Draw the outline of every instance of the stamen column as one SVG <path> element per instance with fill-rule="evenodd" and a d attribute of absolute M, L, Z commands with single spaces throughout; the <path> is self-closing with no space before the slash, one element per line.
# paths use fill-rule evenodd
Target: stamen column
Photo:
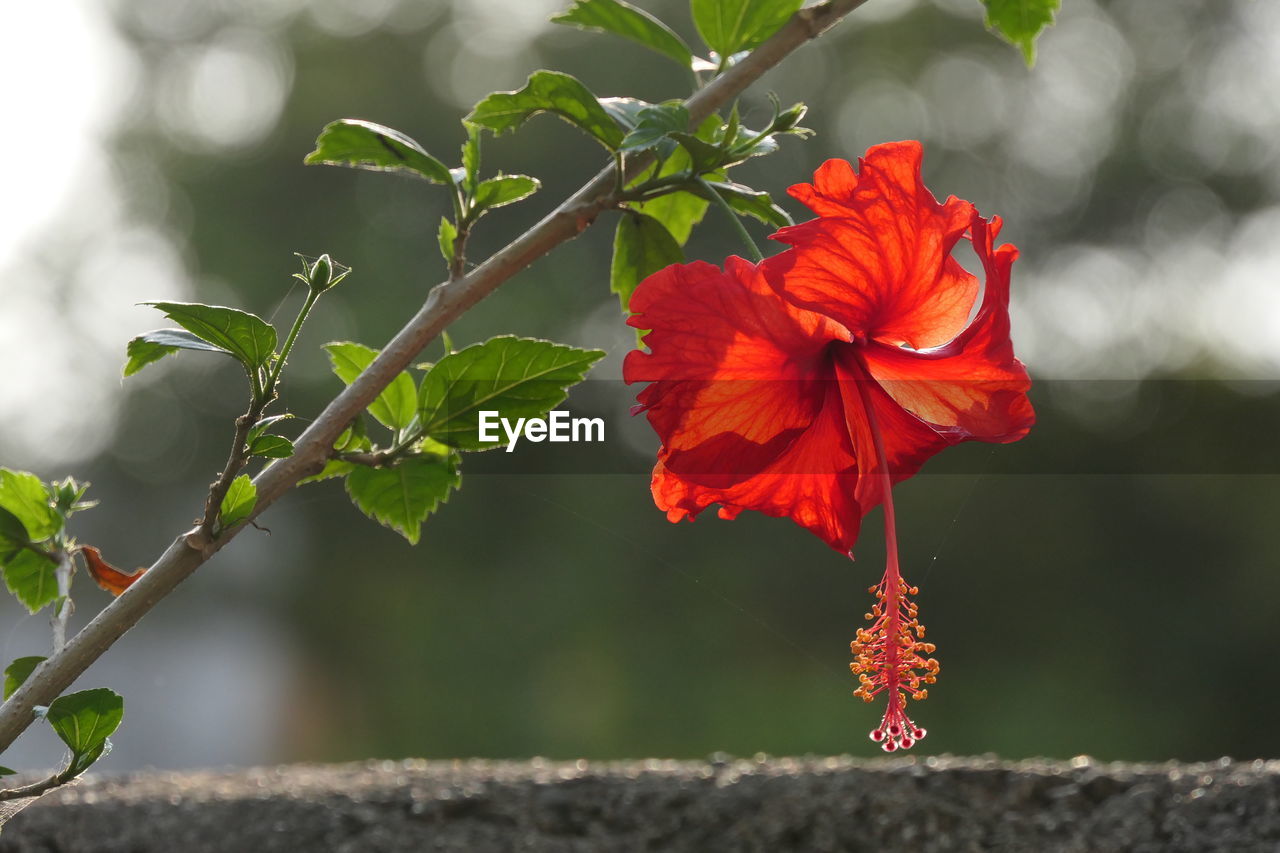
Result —
<path fill-rule="evenodd" d="M 880 480 L 885 527 L 886 567 L 882 581 L 868 589 L 878 600 L 864 617 L 872 624 L 859 630 L 850 648 L 856 659 L 849 667 L 859 680 L 859 687 L 853 693 L 868 703 L 881 693 L 886 694 L 887 706 L 880 725 L 869 734 L 887 752 L 910 748 L 926 735 L 926 730 L 916 725 L 905 712 L 907 695 L 918 701 L 927 697 L 927 684 L 935 683 L 940 667 L 935 659 L 921 656 L 935 651 L 934 644 L 924 642 L 925 629 L 918 619 L 918 606 L 908 597 L 918 594 L 918 588 L 908 586 L 900 575 L 895 512 L 892 495 L 892 479 L 872 398 L 872 380 L 863 363 L 862 374 L 856 382 L 876 453 L 874 476 Z"/>

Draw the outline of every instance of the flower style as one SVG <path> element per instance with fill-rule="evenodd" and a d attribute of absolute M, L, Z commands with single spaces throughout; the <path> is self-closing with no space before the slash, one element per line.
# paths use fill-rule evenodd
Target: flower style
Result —
<path fill-rule="evenodd" d="M 628 353 L 623 370 L 626 382 L 649 382 L 637 399 L 662 442 L 652 480 L 654 500 L 673 522 L 694 517 L 713 503 L 727 520 L 748 509 L 791 519 L 850 556 L 865 513 L 883 503 L 888 556 L 884 579 L 871 590 L 878 600 L 852 645 L 861 699 L 885 694 L 889 707 L 872 737 L 886 749 L 908 748 L 925 735 L 905 714 L 905 697 L 924 698 L 939 669 L 909 596 L 916 592 L 900 576 L 891 488 L 944 448 L 963 441 L 1012 442 L 1026 435 L 1035 418 L 1026 394 L 1030 381 L 1009 340 L 1009 278 L 1016 247 L 994 244 L 1002 221 L 983 219 L 969 202 L 953 197 L 940 204 L 922 183 L 918 141 L 875 145 L 855 169 L 845 160 L 827 160 L 812 182 L 789 190 L 819 217 L 773 235 L 791 248 L 757 265 L 730 256 L 723 270 L 705 262 L 669 266 L 643 281 L 632 296 L 630 325 L 645 330 L 648 350 Z M 959 240 L 969 239 L 985 275 L 985 287 L 950 255 Z"/>

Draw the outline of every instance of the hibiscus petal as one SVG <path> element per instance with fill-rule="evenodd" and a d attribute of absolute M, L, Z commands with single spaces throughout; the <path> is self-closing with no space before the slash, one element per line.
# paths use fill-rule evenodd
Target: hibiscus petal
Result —
<path fill-rule="evenodd" d="M 779 293 L 794 304 L 831 317 L 861 337 L 919 349 L 942 345 L 956 336 L 964 326 L 978 293 L 978 281 L 949 256 L 969 224 L 974 208 L 967 202 L 951 196 L 941 205 L 923 184 L 920 172 L 922 149 L 916 141 L 876 145 L 860 160 L 858 173 L 845 161 L 830 160 L 815 173 L 814 183 L 794 185 L 789 192 L 819 214 L 819 219 L 779 230 L 773 238 L 797 248 L 765 261 L 767 278 Z"/>
<path fill-rule="evenodd" d="M 914 475 L 931 456 L 958 440 L 942 434 L 903 408 L 867 373 L 860 348 L 850 347 L 841 349 L 836 355 L 835 368 L 841 387 L 845 421 L 860 467 L 854 498 L 863 515 L 884 501 L 884 484 L 872 427 L 872 417 L 880 434 L 891 483 L 897 483 Z"/>
<path fill-rule="evenodd" d="M 728 473 L 750 473 L 761 468 L 813 419 L 823 399 L 816 379 L 827 343 L 847 338 L 847 331 L 828 319 L 786 303 L 773 292 L 754 266 L 739 258 L 729 258 L 724 271 L 705 263 L 671 266 L 643 280 L 632 296 L 630 326 L 651 330 L 644 339 L 651 352 L 631 351 L 623 364 L 625 382 L 653 382 L 637 396 L 667 450 L 675 452 L 700 450 L 704 458 L 703 468 Z"/>
<path fill-rule="evenodd" d="M 626 382 L 651 382 L 637 397 L 663 443 L 653 480 L 654 499 L 673 521 L 694 516 L 713 503 L 722 503 L 721 517 L 732 518 L 745 508 L 792 518 L 844 551 L 855 541 L 860 515 L 852 501 L 856 470 L 828 350 L 830 343 L 847 341 L 850 333 L 837 323 L 780 299 L 754 265 L 732 257 L 723 271 L 702 263 L 668 267 L 643 281 L 632 296 L 630 325 L 651 330 L 644 340 L 652 352 L 629 352 L 623 370 Z"/>
<path fill-rule="evenodd" d="M 640 282 L 631 298 L 628 326 L 650 330 L 643 340 L 651 353 L 631 352 L 623 369 L 627 382 L 669 379 L 779 379 L 779 355 L 795 362 L 794 370 L 803 370 L 805 360 L 816 357 L 830 340 L 848 340 L 849 332 L 828 318 L 780 300 L 755 266 L 738 257 L 729 257 L 724 270 L 702 261 L 666 267 Z"/>
<path fill-rule="evenodd" d="M 845 423 L 843 402 L 836 382 L 826 382 L 821 410 L 805 430 L 765 467 L 750 477 L 723 477 L 719 483 L 714 475 L 681 469 L 688 461 L 663 450 L 653 473 L 652 490 L 656 504 L 673 522 L 693 517 L 712 504 L 721 504 L 720 516 L 731 520 L 746 508 L 774 517 L 788 517 L 842 553 L 849 553 L 856 542 L 863 513 L 854 497 L 859 478 L 853 448 Z"/>
<path fill-rule="evenodd" d="M 1034 422 L 1034 413 L 1025 393 L 1031 384 L 1025 367 L 1013 356 L 1008 309 L 1011 264 L 1018 252 L 1011 244 L 994 248 L 994 240 L 1001 224 L 998 216 L 989 223 L 975 214 L 972 227 L 974 246 L 988 276 L 982 305 L 972 321 L 956 338 L 944 346 L 920 353 L 878 343 L 868 344 L 863 353 L 869 372 L 895 401 L 948 438 L 951 443 L 973 439 L 995 442 L 1012 442 L 1025 436 Z"/>

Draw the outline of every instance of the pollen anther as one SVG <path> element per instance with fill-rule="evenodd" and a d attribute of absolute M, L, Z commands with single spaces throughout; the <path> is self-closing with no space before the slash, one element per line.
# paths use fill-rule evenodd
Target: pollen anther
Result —
<path fill-rule="evenodd" d="M 853 693 L 868 703 L 883 693 L 888 703 L 880 724 L 869 736 L 887 752 L 911 748 L 925 736 L 925 730 L 915 725 L 905 711 L 907 697 L 918 702 L 928 697 L 926 685 L 935 683 L 941 667 L 936 659 L 923 657 L 936 651 L 936 645 L 922 641 L 925 631 L 918 618 L 918 606 L 907 597 L 918 593 L 918 587 L 908 585 L 898 577 L 895 584 L 887 579 L 870 589 L 878 600 L 866 617 L 872 621 L 870 628 L 860 628 L 850 646 L 855 659 L 850 665 L 851 672 L 857 675 L 859 686 Z"/>

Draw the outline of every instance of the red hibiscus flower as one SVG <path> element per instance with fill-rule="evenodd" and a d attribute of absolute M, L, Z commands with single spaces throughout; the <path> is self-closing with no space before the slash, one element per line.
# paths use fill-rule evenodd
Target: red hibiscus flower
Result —
<path fill-rule="evenodd" d="M 889 559 L 866 630 L 852 643 L 862 699 L 886 693 L 890 705 L 873 738 L 889 749 L 909 747 L 924 734 L 904 714 L 903 694 L 922 699 L 938 673 L 909 594 L 898 568 L 891 485 L 915 474 L 930 456 L 961 441 L 1013 442 L 1026 434 L 1034 420 L 1025 368 L 1013 357 L 1008 318 L 1009 272 L 1018 251 L 1011 245 L 994 246 L 1001 220 L 982 218 L 970 203 L 953 197 L 940 204 L 921 182 L 919 142 L 873 146 L 855 169 L 843 160 L 830 160 L 816 172 L 813 184 L 794 185 L 789 192 L 819 216 L 773 235 L 792 247 L 756 266 L 732 256 L 723 270 L 706 263 L 670 266 L 643 281 L 632 296 L 630 326 L 650 330 L 644 340 L 650 352 L 629 352 L 623 369 L 626 382 L 649 382 L 637 398 L 662 442 L 652 480 L 654 500 L 672 521 L 691 518 L 714 503 L 727 520 L 748 509 L 792 519 L 841 552 L 852 552 L 864 513 L 884 503 Z M 950 255 L 959 240 L 969 239 L 986 276 L 984 286 Z"/>

